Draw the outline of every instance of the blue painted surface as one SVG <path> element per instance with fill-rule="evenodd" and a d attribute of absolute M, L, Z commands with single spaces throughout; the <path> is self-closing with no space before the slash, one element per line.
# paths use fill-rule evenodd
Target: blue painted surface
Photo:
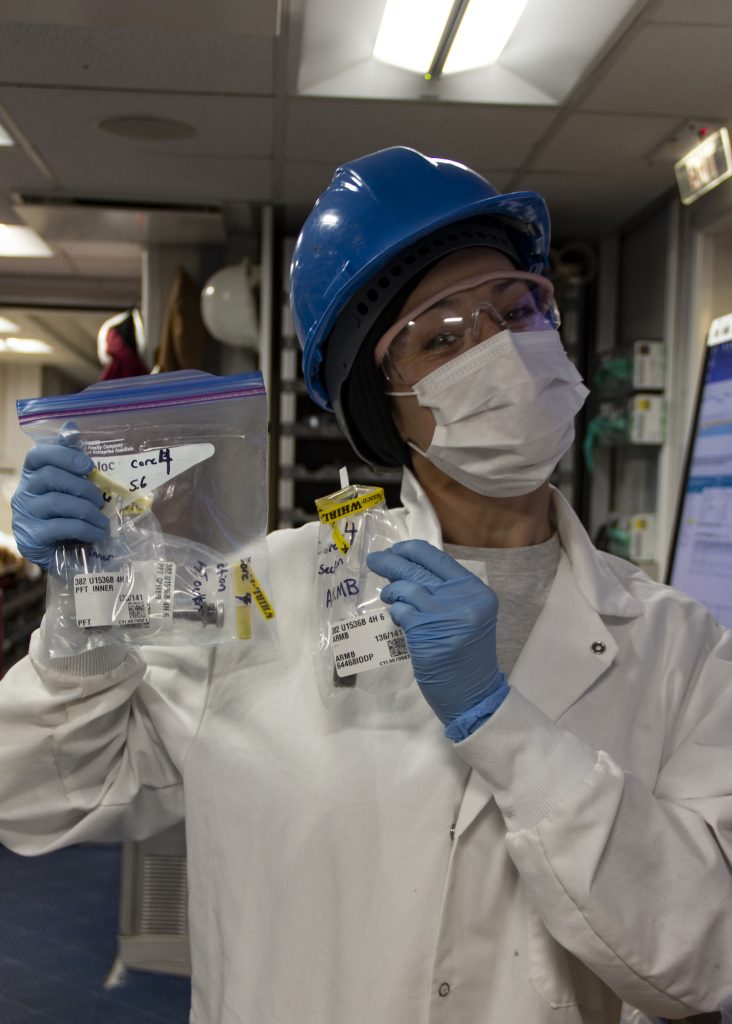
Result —
<path fill-rule="evenodd" d="M 187 1024 L 190 1004 L 190 982 L 186 978 L 129 970 L 120 986 L 105 990 L 103 986 L 116 956 L 121 851 L 117 845 L 84 845 L 33 858 L 19 857 L 0 845 L 0 1024 L 172 1024 Z"/>

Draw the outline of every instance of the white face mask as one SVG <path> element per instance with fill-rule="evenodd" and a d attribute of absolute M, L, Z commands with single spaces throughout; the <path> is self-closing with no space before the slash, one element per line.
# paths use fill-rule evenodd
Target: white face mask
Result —
<path fill-rule="evenodd" d="M 575 438 L 573 420 L 589 393 L 578 372 L 566 354 L 556 330 L 517 333 L 505 330 L 473 347 L 417 382 L 411 392 L 390 392 L 394 395 L 415 394 L 420 406 L 431 408 L 437 425 L 427 451 L 407 442 L 447 475 L 479 494 L 497 497 L 509 497 L 527 494 L 544 484 Z"/>

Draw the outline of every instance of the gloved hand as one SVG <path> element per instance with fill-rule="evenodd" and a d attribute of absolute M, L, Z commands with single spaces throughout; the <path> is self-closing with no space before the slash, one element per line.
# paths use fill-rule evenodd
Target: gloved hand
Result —
<path fill-rule="evenodd" d="M 40 444 L 30 450 L 25 460 L 19 485 L 11 499 L 13 533 L 22 556 L 44 568 L 48 566 L 58 542 L 73 540 L 88 543 L 99 542 L 108 528 L 109 520 L 100 510 L 104 504 L 102 493 L 86 476 L 93 468 L 93 461 L 81 450 L 59 444 Z"/>
<path fill-rule="evenodd" d="M 405 633 L 416 679 L 425 697 L 437 715 L 446 725 L 496 692 L 505 682 L 498 666 L 496 650 L 496 635 L 498 600 L 494 592 L 476 576 L 464 568 L 449 555 L 423 540 L 410 540 L 397 543 L 387 550 L 370 554 L 366 561 L 371 570 L 391 581 L 381 592 L 381 599 L 390 606 L 391 618 Z"/>

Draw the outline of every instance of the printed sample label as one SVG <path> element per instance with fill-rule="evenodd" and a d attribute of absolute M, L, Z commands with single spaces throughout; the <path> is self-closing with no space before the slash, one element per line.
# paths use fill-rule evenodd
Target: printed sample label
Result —
<path fill-rule="evenodd" d="M 84 628 L 111 626 L 149 626 L 151 618 L 171 619 L 173 614 L 173 597 L 175 577 L 175 563 L 162 561 L 156 563 L 133 563 L 129 569 L 120 572 L 106 571 L 74 575 L 74 597 L 77 625 Z"/>
<path fill-rule="evenodd" d="M 344 620 L 331 626 L 331 639 L 336 673 L 340 678 L 356 673 L 385 667 L 398 662 L 410 660 L 404 632 L 393 624 L 390 616 L 386 612 L 376 611 Z"/>
<path fill-rule="evenodd" d="M 321 522 L 327 525 L 341 518 L 361 513 L 385 500 L 383 488 L 372 488 L 364 494 L 349 500 L 335 502 L 327 498 L 317 499 L 315 503 Z"/>
<path fill-rule="evenodd" d="M 348 500 L 338 501 L 328 497 L 317 499 L 315 503 L 321 523 L 332 526 L 333 542 L 342 554 L 346 554 L 350 547 L 350 543 L 343 535 L 346 531 L 341 532 L 337 522 L 345 517 L 354 517 L 385 501 L 383 488 L 372 488 L 359 496 Z"/>
<path fill-rule="evenodd" d="M 172 446 L 140 451 L 132 454 L 91 455 L 96 467 L 89 476 L 101 489 L 106 502 L 110 503 L 116 497 L 123 505 L 139 499 L 163 484 L 214 455 L 215 447 L 210 443 L 194 443 L 186 445 Z"/>

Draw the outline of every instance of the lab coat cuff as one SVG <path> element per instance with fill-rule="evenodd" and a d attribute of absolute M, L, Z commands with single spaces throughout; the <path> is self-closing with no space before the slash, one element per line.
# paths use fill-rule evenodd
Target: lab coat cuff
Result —
<path fill-rule="evenodd" d="M 61 682 L 72 679 L 77 680 L 107 675 L 122 664 L 130 652 L 129 645 L 117 643 L 101 646 L 74 656 L 56 658 L 49 655 L 48 648 L 43 635 L 44 625 L 32 635 L 29 650 L 31 660 L 47 679 L 50 674 Z"/>
<path fill-rule="evenodd" d="M 562 729 L 513 687 L 500 707 L 482 726 L 455 747 L 464 759 L 493 786 L 495 799 L 509 831 L 514 832 L 534 828 L 555 809 L 572 790 L 591 774 L 599 754 L 572 734 Z"/>

